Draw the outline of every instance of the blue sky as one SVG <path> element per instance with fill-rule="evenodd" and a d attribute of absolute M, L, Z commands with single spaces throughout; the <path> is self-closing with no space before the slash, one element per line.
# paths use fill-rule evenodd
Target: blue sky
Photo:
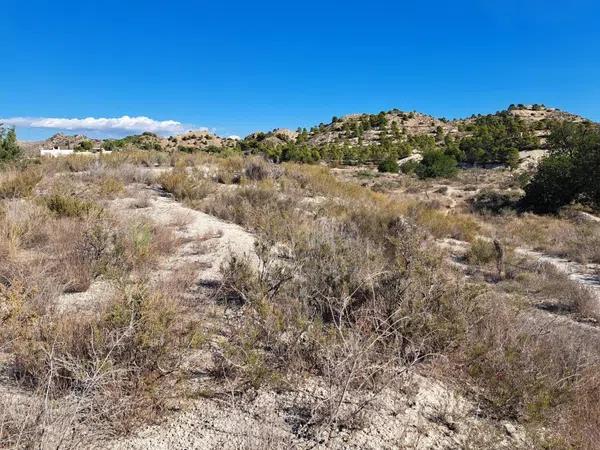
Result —
<path fill-rule="evenodd" d="M 169 133 L 174 128 L 208 127 L 221 135 L 245 135 L 253 130 L 314 125 L 351 112 L 376 112 L 393 108 L 415 110 L 450 118 L 503 109 L 511 103 L 543 103 L 600 120 L 600 6 L 591 0 L 556 1 L 552 0 L 492 0 L 343 2 L 313 1 L 294 2 L 112 1 L 31 1 L 2 0 L 0 118 L 27 118 L 15 121 L 20 139 L 48 137 L 67 123 L 61 120 L 50 122 L 45 118 L 112 118 L 145 116 L 153 120 L 147 123 L 129 119 L 130 126 Z M 87 134 L 124 134 L 123 120 L 70 122 L 71 128 L 88 127 Z"/>

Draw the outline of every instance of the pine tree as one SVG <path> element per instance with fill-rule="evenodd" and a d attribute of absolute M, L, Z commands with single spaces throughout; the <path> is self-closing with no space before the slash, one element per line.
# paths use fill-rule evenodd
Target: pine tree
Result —
<path fill-rule="evenodd" d="M 0 162 L 5 162 L 15 160 L 21 156 L 21 150 L 17 142 L 16 132 L 15 132 L 14 128 L 7 129 L 0 126 Z"/>

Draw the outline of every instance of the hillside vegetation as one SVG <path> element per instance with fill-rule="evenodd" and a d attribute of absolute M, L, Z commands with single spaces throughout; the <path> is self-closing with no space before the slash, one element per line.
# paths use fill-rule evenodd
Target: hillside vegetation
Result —
<path fill-rule="evenodd" d="M 399 111 L 339 118 L 311 130 L 260 132 L 213 148 L 213 139 L 200 132 L 168 139 L 150 134 L 103 142 L 112 154 L 77 154 L 61 158 L 28 157 L 18 150 L 13 130 L 3 132 L 0 151 L 0 446 L 20 448 L 434 448 L 596 448 L 600 426 L 600 288 L 600 187 L 600 132 L 595 124 L 537 105 L 454 122 Z M 518 153 L 536 148 L 548 152 L 537 167 L 520 166 Z"/>

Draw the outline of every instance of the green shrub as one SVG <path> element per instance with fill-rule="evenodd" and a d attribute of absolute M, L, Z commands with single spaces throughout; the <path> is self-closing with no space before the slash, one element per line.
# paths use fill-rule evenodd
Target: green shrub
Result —
<path fill-rule="evenodd" d="M 556 212 L 560 207 L 568 204 L 575 200 L 593 207 L 600 207 L 600 129 L 597 125 L 585 124 L 564 123 L 555 126 L 548 140 L 550 147 L 550 154 L 539 163 L 537 172 L 525 189 L 526 194 L 523 200 L 523 206 L 537 212 Z"/>
<path fill-rule="evenodd" d="M 489 190 L 482 190 L 473 197 L 472 202 L 472 209 L 477 212 L 498 214 L 514 208 L 517 202 L 517 195 L 508 193 Z"/>
<path fill-rule="evenodd" d="M 74 150 L 77 152 L 81 151 L 83 152 L 84 151 L 88 152 L 92 150 L 93 148 L 93 144 L 92 142 L 88 140 L 83 140 L 85 141 L 82 141 L 76 146 Z"/>
<path fill-rule="evenodd" d="M 451 156 L 447 155 L 440 150 L 435 150 L 430 150 L 424 153 L 423 154 L 423 158 L 420 162 L 415 171 L 419 178 L 452 177 L 458 172 L 457 161 Z"/>
<path fill-rule="evenodd" d="M 577 195 L 579 189 L 575 184 L 576 180 L 574 176 L 574 165 L 572 160 L 567 156 L 550 156 L 541 161 L 535 175 L 529 184 L 525 188 L 525 196 L 523 199 L 523 206 L 536 212 L 556 212 L 560 207 L 570 203 L 574 200 Z"/>
<path fill-rule="evenodd" d="M 398 162 L 394 159 L 389 158 L 382 161 L 378 164 L 378 171 L 382 173 L 398 173 L 399 169 Z"/>
<path fill-rule="evenodd" d="M 419 162 L 415 160 L 410 160 L 400 165 L 400 170 L 405 174 L 410 174 L 415 173 L 416 170 L 419 165 Z"/>

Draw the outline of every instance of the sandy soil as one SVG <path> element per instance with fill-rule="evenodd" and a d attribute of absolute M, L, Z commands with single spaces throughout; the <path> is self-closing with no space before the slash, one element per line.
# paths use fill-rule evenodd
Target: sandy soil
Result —
<path fill-rule="evenodd" d="M 237 225 L 225 222 L 217 218 L 185 206 L 159 191 L 140 185 L 132 192 L 132 196 L 113 200 L 109 206 L 113 213 L 124 218 L 143 217 L 151 219 L 155 223 L 172 230 L 182 243 L 173 255 L 159 265 L 159 269 L 152 274 L 152 278 L 169 277 L 173 270 L 184 268 L 193 268 L 196 272 L 196 283 L 211 285 L 220 281 L 220 267 L 232 254 L 241 257 L 247 256 L 253 264 L 259 264 L 254 249 L 255 237 Z M 58 304 L 59 309 L 84 312 L 103 299 L 109 298 L 117 290 L 108 281 L 98 279 L 93 282 L 86 292 L 64 294 L 59 297 Z M 147 207 L 141 208 L 135 207 L 141 196 L 147 196 L 148 200 Z"/>
<path fill-rule="evenodd" d="M 136 198 L 126 198 L 115 201 L 115 207 L 119 214 L 136 215 L 151 218 L 155 223 L 172 229 L 175 233 L 185 243 L 177 249 L 175 254 L 166 261 L 160 270 L 167 271 L 190 264 L 198 266 L 198 282 L 210 284 L 220 280 L 220 266 L 233 254 L 240 256 L 247 256 L 256 264 L 258 263 L 254 250 L 255 237 L 236 224 L 228 223 L 208 214 L 186 207 L 169 196 L 164 195 L 159 191 L 145 189 L 150 196 L 148 206 L 144 208 L 131 208 Z"/>
<path fill-rule="evenodd" d="M 333 449 L 379 449 L 383 448 L 456 449 L 483 439 L 481 443 L 490 448 L 525 448 L 523 430 L 511 424 L 493 424 L 478 417 L 477 405 L 465 399 L 448 387 L 417 375 L 412 375 L 406 382 L 406 390 L 385 391 L 355 419 L 360 422 L 360 427 L 345 426 L 328 433 L 316 431 L 312 428 L 306 428 L 305 423 L 310 414 L 309 404 L 313 404 L 315 398 L 327 397 L 328 387 L 307 381 L 305 389 L 292 392 L 259 391 L 251 398 L 218 398 L 198 400 L 184 412 L 172 416 L 163 424 L 146 428 L 134 436 L 103 444 L 100 447 L 116 450 L 159 449 L 241 449 L 259 448 L 280 449 L 294 448 Z M 357 406 L 360 396 L 348 396 L 345 407 Z"/>

